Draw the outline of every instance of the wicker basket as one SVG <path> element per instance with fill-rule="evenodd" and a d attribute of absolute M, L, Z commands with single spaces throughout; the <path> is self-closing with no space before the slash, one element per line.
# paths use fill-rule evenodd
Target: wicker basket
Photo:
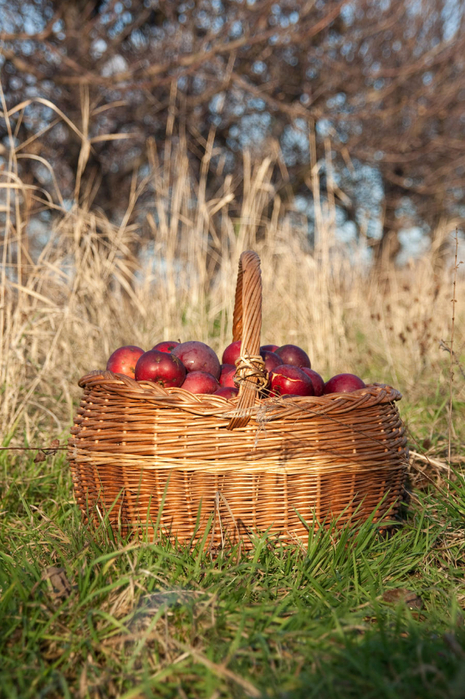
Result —
<path fill-rule="evenodd" d="M 240 259 L 233 324 L 233 340 L 242 339 L 242 357 L 235 375 L 240 384 L 239 396 L 231 401 L 214 395 L 195 395 L 181 388 L 165 389 L 151 382 L 137 382 L 125 376 L 105 371 L 92 371 L 78 382 L 85 391 L 72 430 L 68 453 L 76 498 L 87 520 L 98 522 L 105 513 L 112 526 L 124 532 L 163 532 L 183 542 L 199 539 L 208 531 L 206 541 L 215 546 L 241 539 L 247 544 L 251 532 L 271 531 L 284 541 L 308 540 L 308 525 L 336 519 L 338 527 L 349 521 L 362 521 L 375 511 L 375 521 L 394 514 L 401 494 L 408 460 L 405 432 L 395 403 L 402 397 L 396 389 L 378 383 L 348 394 L 332 394 L 320 397 L 258 398 L 264 371 L 259 353 L 261 320 L 261 287 L 260 260 L 254 252 L 245 252 Z"/>

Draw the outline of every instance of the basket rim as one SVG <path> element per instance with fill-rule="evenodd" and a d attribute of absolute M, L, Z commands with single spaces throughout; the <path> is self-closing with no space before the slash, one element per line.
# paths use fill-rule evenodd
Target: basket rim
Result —
<path fill-rule="evenodd" d="M 181 387 L 164 388 L 158 384 L 148 381 L 137 381 L 125 375 L 105 370 L 93 370 L 79 379 L 78 384 L 81 388 L 89 390 L 100 388 L 124 399 L 141 400 L 152 403 L 161 408 L 176 408 L 186 412 L 205 416 L 210 415 L 228 419 L 237 415 L 238 396 L 230 399 L 212 394 L 194 394 Z M 338 413 L 363 407 L 371 407 L 375 405 L 401 400 L 402 394 L 396 389 L 387 384 L 373 383 L 349 393 L 333 393 L 320 396 L 304 396 L 256 398 L 254 404 L 244 412 L 251 417 L 274 419 L 295 415 L 300 412 L 310 413 L 316 416 L 337 412 Z"/>

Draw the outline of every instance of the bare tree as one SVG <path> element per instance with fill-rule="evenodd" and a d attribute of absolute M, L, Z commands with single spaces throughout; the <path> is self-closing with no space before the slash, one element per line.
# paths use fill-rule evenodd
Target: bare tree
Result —
<path fill-rule="evenodd" d="M 433 232 L 439 220 L 463 213 L 465 158 L 463 105 L 465 101 L 465 33 L 463 8 L 441 0 L 381 2 L 370 0 L 311 2 L 260 0 L 249 4 L 230 0 L 189 0 L 185 2 L 87 1 L 62 2 L 38 0 L 33 4 L 11 0 L 1 17 L 2 84 L 9 109 L 29 98 L 31 102 L 16 125 L 18 136 L 53 164 L 66 197 L 78 196 L 80 191 L 92 192 L 93 203 L 110 212 L 118 211 L 124 192 L 129 190 L 132 173 L 145 165 L 148 137 L 159 143 L 178 137 L 181 129 L 190 149 L 193 167 L 200 168 L 206 144 L 213 139 L 217 169 L 210 172 L 210 186 L 217 189 L 225 172 L 238 172 L 242 166 L 241 151 L 246 148 L 262 152 L 278 143 L 284 167 L 276 169 L 276 190 L 283 198 L 300 194 L 310 199 L 309 174 L 312 165 L 307 130 L 316 131 L 314 159 L 321 162 L 322 197 L 329 182 L 325 172 L 329 141 L 337 188 L 333 192 L 343 219 L 351 221 L 359 236 L 365 232 L 363 220 L 382 220 L 380 236 L 373 225 L 366 226 L 378 259 L 396 256 L 399 249 L 398 232 L 404 225 L 418 225 Z M 39 161 L 25 158 L 20 165 L 45 187 L 51 186 Z M 50 99 L 79 129 L 60 121 L 40 98 Z M 82 157 L 83 136 L 90 140 L 91 149 Z M 42 131 L 40 141 L 33 136 Z"/>

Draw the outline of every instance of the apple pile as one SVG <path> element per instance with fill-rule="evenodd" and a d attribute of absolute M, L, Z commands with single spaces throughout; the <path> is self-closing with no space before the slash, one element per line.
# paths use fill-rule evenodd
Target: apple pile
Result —
<path fill-rule="evenodd" d="M 212 394 L 231 399 L 238 394 L 238 388 L 235 382 L 236 363 L 240 359 L 241 341 L 232 342 L 223 352 L 221 364 L 214 350 L 204 343 L 199 341 L 178 342 L 174 341 L 164 341 L 155 345 L 151 350 L 145 351 L 140 347 L 129 345 L 121 347 L 114 351 L 107 362 L 107 370 L 126 375 L 138 381 L 152 381 L 165 388 L 180 387 L 195 394 Z M 263 397 L 274 396 L 321 396 L 325 394 L 351 392 L 365 387 L 363 380 L 354 374 L 348 373 L 337 374 L 325 382 L 321 375 L 311 368 L 311 362 L 306 352 L 296 345 L 288 344 L 280 346 L 269 344 L 260 347 L 260 354 L 263 360 L 268 379 L 268 387 L 263 393 Z"/>

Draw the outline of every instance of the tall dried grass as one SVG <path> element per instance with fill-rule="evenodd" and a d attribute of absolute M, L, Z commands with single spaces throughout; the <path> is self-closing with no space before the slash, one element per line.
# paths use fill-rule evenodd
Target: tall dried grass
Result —
<path fill-rule="evenodd" d="M 388 267 L 372 272 L 367 268 L 364 244 L 348 246 L 336 241 L 334 201 L 316 201 L 317 242 L 314 250 L 308 246 L 307 221 L 284 206 L 275 195 L 272 176 L 277 159 L 267 158 L 255 163 L 244 153 L 243 178 L 240 183 L 225 175 L 223 187 L 212 197 L 207 196 L 207 177 L 212 158 L 212 142 L 207 143 L 200 177 L 192 175 L 183 142 L 159 159 L 154 142 L 148 144 L 150 167 L 145 179 L 135 179 L 122 221 L 114 223 L 92 207 L 91 193 L 79 189 L 91 144 L 87 127 L 78 131 L 82 145 L 74 204 L 67 206 L 47 162 L 55 190 L 54 197 L 20 179 L 17 159 L 27 157 L 28 144 L 16 144 L 14 126 L 24 105 L 8 113 L 3 103 L 3 116 L 11 138 L 7 167 L 0 173 L 1 223 L 0 345 L 1 433 L 4 440 L 15 431 L 31 441 L 37 430 L 56 434 L 67 429 L 78 396 L 77 379 L 92 368 L 103 368 L 110 353 L 121 344 L 136 344 L 148 349 L 159 339 L 199 339 L 210 343 L 219 353 L 230 340 L 233 301 L 238 257 L 244 249 L 254 248 L 261 256 L 264 287 L 263 342 L 293 342 L 307 348 L 315 368 L 325 375 L 349 370 L 373 380 L 391 382 L 406 392 L 430 391 L 439 379 L 447 387 L 444 352 L 439 347 L 440 340 L 449 338 L 451 310 L 451 267 L 437 267 L 433 252 L 401 269 Z M 455 347 L 464 349 L 463 308 L 457 304 Z M 50 224 L 45 232 L 37 229 L 38 212 L 50 212 Z M 314 167 L 311 185 L 318 192 L 318 167 Z M 457 298 L 463 297 L 464 279 L 458 278 Z M 239 212 L 232 204 L 242 201 Z M 442 237 L 451 234 L 445 226 Z"/>

